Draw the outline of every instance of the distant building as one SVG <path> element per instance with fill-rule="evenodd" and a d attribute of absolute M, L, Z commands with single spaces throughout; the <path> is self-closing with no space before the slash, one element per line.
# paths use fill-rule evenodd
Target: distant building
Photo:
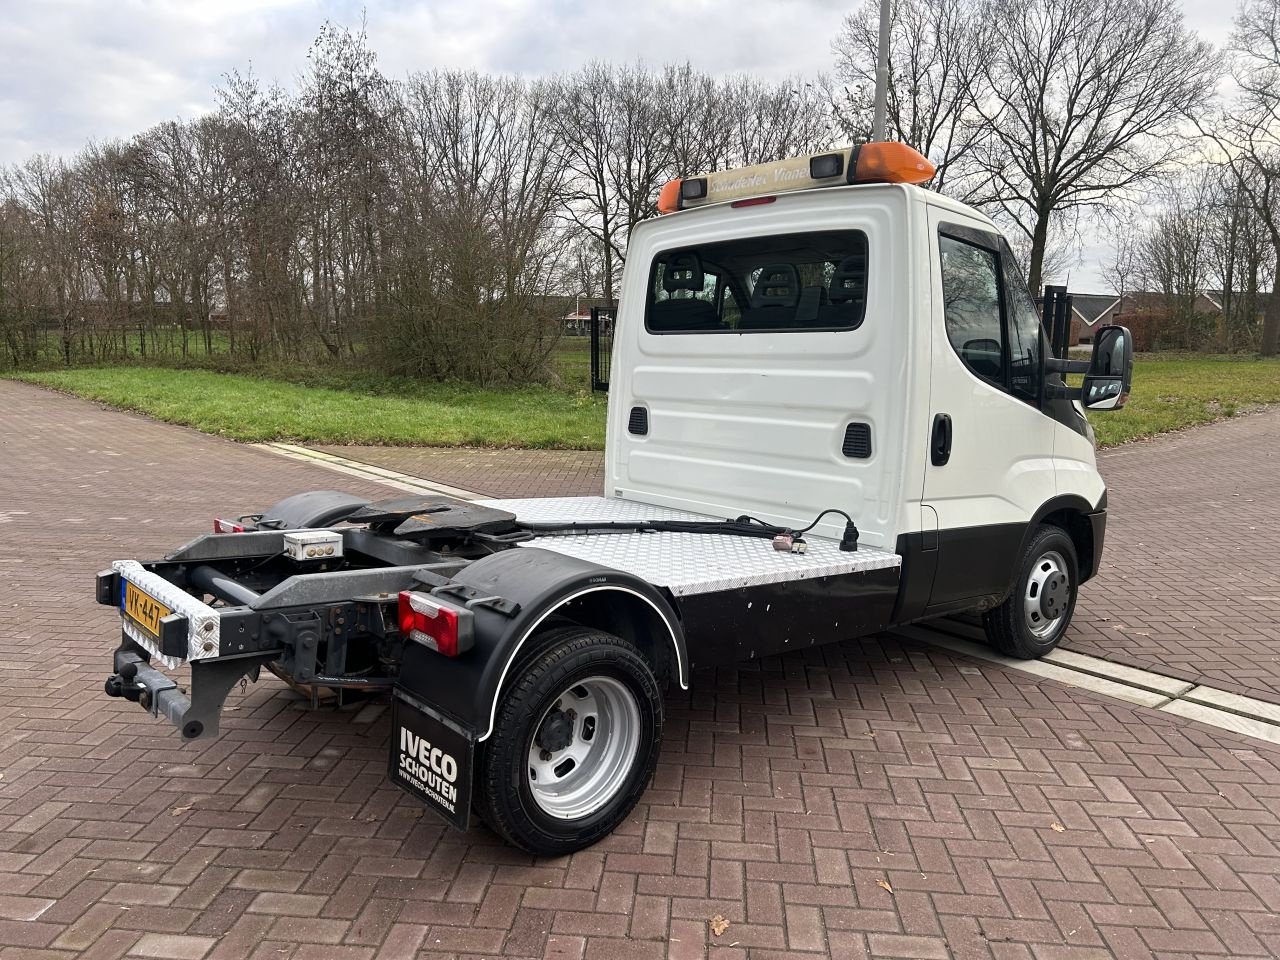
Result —
<path fill-rule="evenodd" d="M 605 325 L 606 332 L 611 329 L 613 317 L 613 311 L 611 306 L 607 301 L 600 299 L 575 298 L 575 307 L 562 317 L 565 335 L 574 336 L 586 336 L 590 334 L 590 325 L 592 309 L 600 309 L 603 318 L 607 321 Z"/>
<path fill-rule="evenodd" d="M 1072 319 L 1069 345 L 1091 344 L 1097 327 L 1102 323 L 1102 318 L 1110 313 L 1121 301 L 1115 294 L 1088 294 L 1072 293 Z"/>

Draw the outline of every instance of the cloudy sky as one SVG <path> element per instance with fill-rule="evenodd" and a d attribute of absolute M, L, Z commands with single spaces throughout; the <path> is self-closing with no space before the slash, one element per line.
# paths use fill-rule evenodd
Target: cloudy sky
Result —
<path fill-rule="evenodd" d="M 384 71 L 392 76 L 435 66 L 532 75 L 573 70 L 589 59 L 685 62 L 710 72 L 750 72 L 773 78 L 796 73 L 811 74 L 831 67 L 830 41 L 853 3 L 831 0 L 437 0 L 5 0 L 0 2 L 0 166 L 19 162 L 35 153 L 71 154 L 89 140 L 126 137 L 164 119 L 196 116 L 214 105 L 213 89 L 227 71 L 251 66 L 258 75 L 289 85 L 305 65 L 306 50 L 324 19 L 355 27 L 366 7 L 368 34 Z M 1188 23 L 1217 44 L 1229 32 L 1232 0 L 1183 0 Z M 1092 263 L 1076 269 L 1092 275 Z"/>

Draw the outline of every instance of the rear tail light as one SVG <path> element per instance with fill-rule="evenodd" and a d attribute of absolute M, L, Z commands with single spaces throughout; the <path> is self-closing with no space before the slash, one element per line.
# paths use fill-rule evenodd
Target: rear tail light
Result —
<path fill-rule="evenodd" d="M 241 533 L 247 529 L 240 523 L 218 518 L 214 518 L 213 523 L 213 532 L 217 534 Z"/>
<path fill-rule="evenodd" d="M 398 613 L 400 629 L 407 639 L 424 645 L 446 656 L 453 657 L 470 649 L 473 643 L 473 615 L 470 610 L 453 606 L 429 595 L 413 591 L 401 591 L 398 600 Z"/>

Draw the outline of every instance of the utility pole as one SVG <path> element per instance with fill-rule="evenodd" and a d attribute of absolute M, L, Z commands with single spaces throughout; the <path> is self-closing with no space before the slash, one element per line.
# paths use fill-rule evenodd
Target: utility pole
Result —
<path fill-rule="evenodd" d="M 886 137 L 888 50 L 890 34 L 891 0 L 880 0 L 880 14 L 873 124 L 871 140 L 875 142 L 884 141 Z"/>

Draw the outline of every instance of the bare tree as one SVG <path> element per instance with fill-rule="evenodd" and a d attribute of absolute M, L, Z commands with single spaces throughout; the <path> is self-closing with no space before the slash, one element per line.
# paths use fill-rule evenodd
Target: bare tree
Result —
<path fill-rule="evenodd" d="M 1214 332 L 1205 312 L 1199 308 L 1201 297 L 1206 287 L 1210 270 L 1209 237 L 1212 224 L 1212 183 L 1205 169 L 1197 169 L 1169 182 L 1162 192 L 1161 207 L 1138 238 L 1136 246 L 1136 262 L 1144 287 L 1161 297 L 1167 324 L 1163 339 L 1169 345 L 1187 349 L 1194 349 L 1207 345 Z"/>
<path fill-rule="evenodd" d="M 554 228 L 563 175 L 562 157 L 548 116 L 553 99 L 547 86 L 469 73 L 436 73 L 410 77 L 398 116 L 396 166 L 392 178 L 397 200 L 389 206 L 383 231 L 389 302 L 374 345 L 376 355 L 390 370 L 480 381 L 529 379 L 537 375 L 558 337 L 565 304 L 551 296 L 561 244 Z"/>
<path fill-rule="evenodd" d="M 985 200 L 1003 210 L 1031 240 L 1028 285 L 1037 290 L 1042 280 L 1044 252 L 1052 219 L 1068 211 L 1084 211 L 1111 200 L 1165 170 L 1186 151 L 1181 125 L 1206 109 L 1220 73 L 1220 60 L 1209 46 L 1187 30 L 1175 0 L 990 0 L 984 11 L 999 38 L 998 53 L 984 70 L 989 92 L 977 102 L 976 111 L 988 132 L 976 159 L 991 189 Z"/>
<path fill-rule="evenodd" d="M 1275 259 L 1280 259 L 1280 2 L 1276 0 L 1245 0 L 1237 15 L 1230 50 L 1232 75 L 1239 92 L 1212 122 L 1200 127 L 1221 148 L 1238 190 L 1245 197 L 1269 237 Z M 1260 352 L 1268 357 L 1280 353 L 1280 270 L 1275 271 L 1260 339 Z"/>
<path fill-rule="evenodd" d="M 1258 213 L 1253 203 L 1254 189 L 1238 182 L 1229 164 L 1213 169 L 1212 216 L 1207 237 L 1210 282 L 1215 284 L 1221 298 L 1220 348 L 1224 350 L 1245 349 L 1258 350 L 1262 343 L 1263 325 L 1258 323 L 1263 298 L 1260 292 L 1273 286 L 1276 263 L 1276 249 L 1264 219 Z"/>
<path fill-rule="evenodd" d="M 967 195 L 964 170 L 986 132 L 973 106 L 986 95 L 987 73 L 1001 43 L 982 7 L 972 0 L 895 0 L 891 9 L 891 41 L 888 52 L 887 120 L 890 138 L 911 144 L 929 157 L 936 167 L 933 188 L 959 196 Z M 877 60 L 879 0 L 866 0 L 843 20 L 842 30 L 832 45 L 840 88 L 834 91 L 834 107 L 838 123 L 850 139 L 859 140 L 868 136 Z"/>
<path fill-rule="evenodd" d="M 1140 275 L 1141 271 L 1139 249 L 1143 225 L 1136 213 L 1130 211 L 1128 216 L 1118 219 L 1110 235 L 1112 251 L 1111 257 L 1102 267 L 1102 275 L 1110 284 L 1118 297 L 1122 298 L 1136 291 L 1141 284 Z"/>

